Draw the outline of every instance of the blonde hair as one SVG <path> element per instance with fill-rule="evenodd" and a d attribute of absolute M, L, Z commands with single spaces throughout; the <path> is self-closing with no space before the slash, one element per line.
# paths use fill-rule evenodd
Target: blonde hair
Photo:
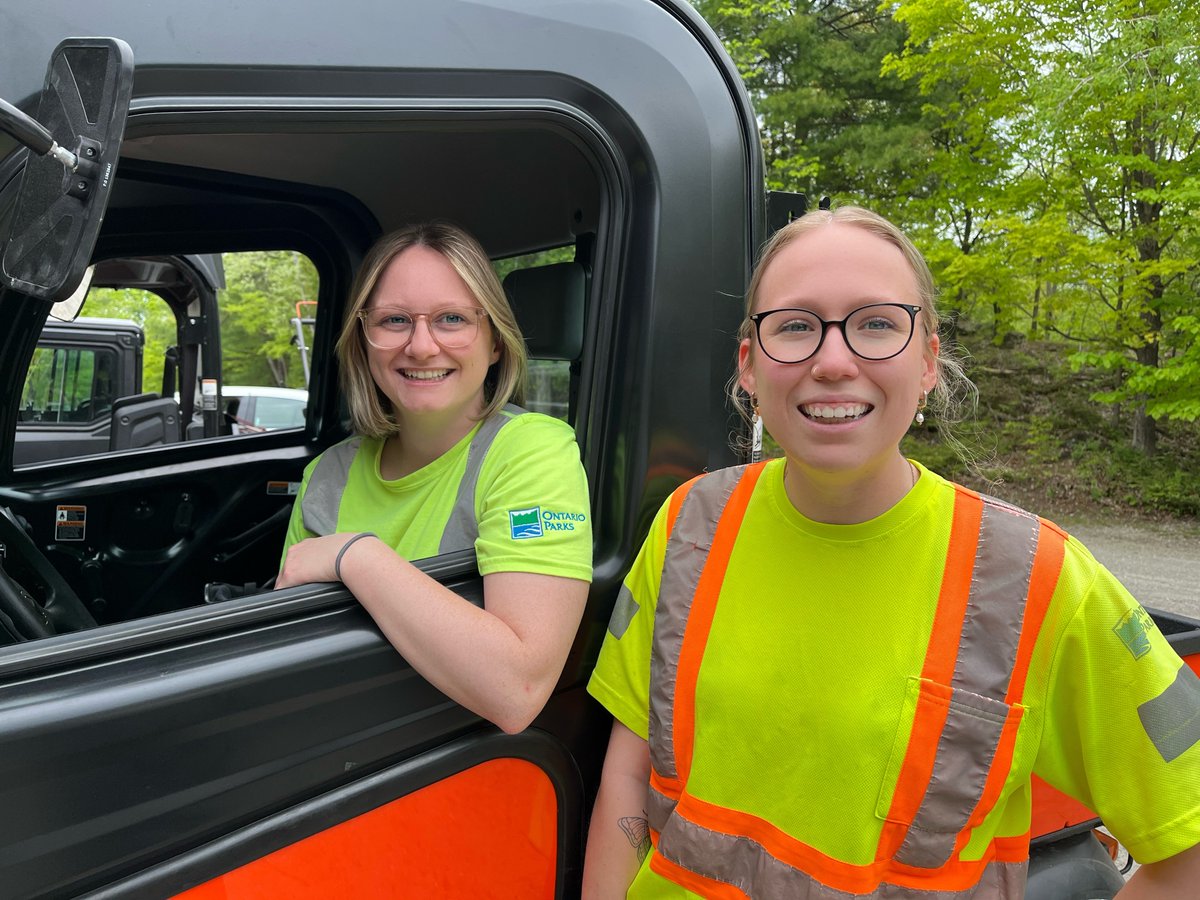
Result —
<path fill-rule="evenodd" d="M 370 437 L 385 438 L 398 432 L 398 427 L 390 403 L 370 374 L 365 337 L 357 314 L 366 307 L 384 270 L 396 256 L 413 246 L 423 246 L 440 253 L 451 265 L 487 314 L 486 319 L 499 339 L 499 360 L 490 367 L 484 382 L 485 407 L 479 419 L 486 419 L 509 402 L 523 403 L 527 373 L 527 360 L 525 343 L 509 301 L 486 253 L 476 239 L 458 227 L 443 221 L 410 225 L 381 237 L 367 253 L 352 284 L 341 332 L 336 345 L 342 388 L 347 398 L 354 432 Z"/>
<path fill-rule="evenodd" d="M 795 240 L 822 227 L 838 224 L 859 228 L 884 240 L 900 250 L 915 278 L 921 311 L 919 317 L 926 339 L 938 333 L 940 322 L 936 306 L 937 292 L 933 276 L 922 253 L 898 227 L 878 214 L 858 206 L 842 206 L 833 210 L 813 209 L 777 231 L 762 248 L 746 294 L 744 318 L 737 335 L 738 342 L 752 337 L 753 324 L 748 317 L 754 311 L 758 293 L 765 271 L 778 254 Z M 964 372 L 962 352 L 943 341 L 934 360 L 938 381 L 928 397 L 929 408 L 943 429 L 962 420 L 964 409 L 972 405 L 976 396 L 976 389 Z M 743 370 L 739 368 L 729 382 L 729 394 L 738 413 L 749 422 L 750 414 L 739 380 Z M 949 442 L 961 453 L 965 450 L 954 436 L 947 431 L 943 431 Z M 756 352 L 752 341 L 751 352 Z"/>

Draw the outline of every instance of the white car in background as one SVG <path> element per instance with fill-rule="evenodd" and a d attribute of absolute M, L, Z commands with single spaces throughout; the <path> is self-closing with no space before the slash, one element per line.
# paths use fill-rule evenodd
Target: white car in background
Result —
<path fill-rule="evenodd" d="M 308 390 L 265 386 L 248 386 L 226 385 L 221 389 L 224 413 L 230 417 L 233 433 L 253 433 L 279 429 L 301 427 L 305 424 L 308 395 Z"/>

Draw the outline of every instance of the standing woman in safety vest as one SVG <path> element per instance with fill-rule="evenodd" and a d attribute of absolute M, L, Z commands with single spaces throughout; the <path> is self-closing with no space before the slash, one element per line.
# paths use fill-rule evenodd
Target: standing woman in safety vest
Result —
<path fill-rule="evenodd" d="M 584 897 L 856 897 L 1019 898 L 1025 893 L 1032 773 L 1093 808 L 1142 864 L 1122 897 L 1200 897 L 1200 683 L 1119 583 L 1080 544 L 1046 521 L 946 481 L 899 453 L 899 440 L 928 403 L 935 410 L 966 383 L 957 365 L 940 357 L 932 276 L 914 245 L 889 222 L 860 208 L 812 212 L 779 231 L 765 247 L 748 292 L 736 379 L 785 458 L 704 475 L 678 490 L 661 510 L 619 597 L 589 689 L 616 717 L 588 841 Z"/>
<path fill-rule="evenodd" d="M 355 279 L 337 353 L 356 436 L 327 450 L 307 467 L 291 520 L 277 587 L 339 580 L 345 583 L 394 646 L 417 671 L 448 696 L 511 733 L 524 729 L 542 708 L 557 681 L 584 609 L 592 569 L 589 506 L 586 482 L 572 428 L 559 420 L 519 409 L 526 371 L 525 346 L 509 303 L 482 247 L 454 226 L 436 223 L 408 227 L 380 239 L 367 255 Z M 419 570 L 411 561 L 466 548 L 475 549 L 484 589 L 484 606 L 480 609 Z M 544 529 L 538 510 L 562 514 L 573 528 Z"/>

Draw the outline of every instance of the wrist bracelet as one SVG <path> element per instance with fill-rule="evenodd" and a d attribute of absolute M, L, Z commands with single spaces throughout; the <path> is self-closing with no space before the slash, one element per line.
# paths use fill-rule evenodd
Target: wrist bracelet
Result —
<path fill-rule="evenodd" d="M 349 538 L 344 544 L 338 553 L 335 559 L 334 568 L 336 580 L 342 581 L 342 577 L 340 571 L 340 565 L 343 557 L 351 546 L 358 541 L 364 538 L 373 537 L 377 537 L 376 533 L 367 531 L 356 534 Z"/>

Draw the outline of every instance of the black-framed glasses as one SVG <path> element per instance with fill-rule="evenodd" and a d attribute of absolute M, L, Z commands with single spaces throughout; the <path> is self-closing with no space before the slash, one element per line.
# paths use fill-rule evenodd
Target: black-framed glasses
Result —
<path fill-rule="evenodd" d="M 358 311 L 357 315 L 361 322 L 366 340 L 377 349 L 395 350 L 406 346 L 412 338 L 418 321 L 424 318 L 431 335 L 438 344 L 447 349 L 460 349 L 470 345 L 478 334 L 479 322 L 488 314 L 482 307 L 449 307 L 428 313 L 414 313 L 399 307 L 381 306 Z"/>
<path fill-rule="evenodd" d="M 799 308 L 774 309 L 749 315 L 753 323 L 760 348 L 772 360 L 782 363 L 801 363 L 815 355 L 822 345 L 829 328 L 836 327 L 841 330 L 845 343 L 854 355 L 866 360 L 877 361 L 889 359 L 902 353 L 910 343 L 915 327 L 915 320 L 922 307 L 907 304 L 879 303 L 857 308 L 841 320 L 824 320 L 810 310 Z"/>

